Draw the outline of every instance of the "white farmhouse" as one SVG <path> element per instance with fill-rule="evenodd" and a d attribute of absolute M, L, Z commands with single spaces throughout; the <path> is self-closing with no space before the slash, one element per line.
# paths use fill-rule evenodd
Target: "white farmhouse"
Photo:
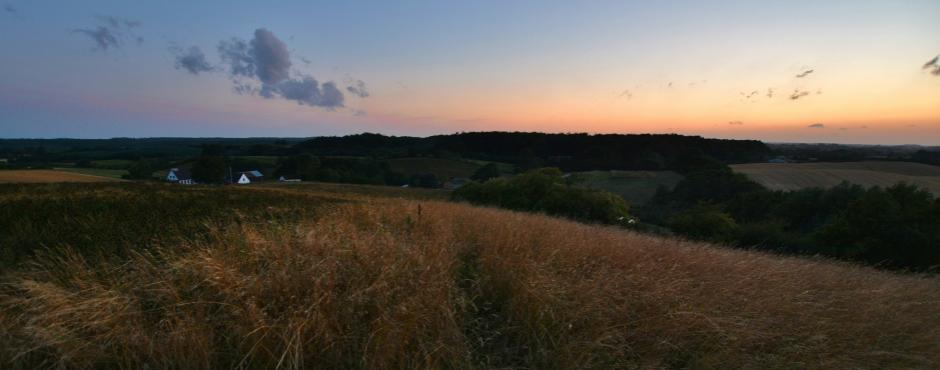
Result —
<path fill-rule="evenodd" d="M 171 168 L 168 172 L 165 178 L 167 182 L 177 183 L 186 185 L 190 185 L 195 184 L 194 180 L 193 180 L 189 171 L 184 169 L 176 168 Z"/>
<path fill-rule="evenodd" d="M 260 171 L 254 170 L 249 171 L 241 172 L 236 183 L 239 184 L 249 184 L 253 181 L 260 181 L 263 175 Z"/>

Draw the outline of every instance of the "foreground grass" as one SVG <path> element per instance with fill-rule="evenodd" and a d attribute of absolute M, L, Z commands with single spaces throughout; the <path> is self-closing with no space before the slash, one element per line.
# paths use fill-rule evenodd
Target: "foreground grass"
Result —
<path fill-rule="evenodd" d="M 42 249 L 4 274 L 0 286 L 0 363 L 6 368 L 66 367 L 87 368 L 317 368 L 934 368 L 940 366 L 940 283 L 936 278 L 892 274 L 853 265 L 772 256 L 648 236 L 539 216 L 434 201 L 353 196 L 314 207 L 318 211 L 287 218 L 261 213 L 236 223 L 208 225 L 205 238 L 187 239 L 131 250 L 124 259 L 105 259 L 68 247 Z M 257 191 L 258 202 L 273 201 L 268 192 L 304 205 L 286 192 L 299 189 L 205 189 L 200 192 Z M 305 199 L 332 199 L 310 190 Z"/>

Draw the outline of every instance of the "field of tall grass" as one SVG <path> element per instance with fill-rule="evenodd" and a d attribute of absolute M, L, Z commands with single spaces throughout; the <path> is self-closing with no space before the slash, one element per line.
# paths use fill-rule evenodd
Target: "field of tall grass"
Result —
<path fill-rule="evenodd" d="M 0 248 L 22 250 L 0 270 L 0 368 L 442 368 L 465 369 L 490 368 L 765 368 L 940 368 L 940 281 L 936 277 L 897 274 L 843 263 L 771 255 L 638 234 L 611 227 L 587 225 L 544 216 L 506 211 L 411 197 L 325 191 L 314 187 L 239 188 L 227 187 L 177 187 L 135 184 L 93 185 L 0 186 Z"/>

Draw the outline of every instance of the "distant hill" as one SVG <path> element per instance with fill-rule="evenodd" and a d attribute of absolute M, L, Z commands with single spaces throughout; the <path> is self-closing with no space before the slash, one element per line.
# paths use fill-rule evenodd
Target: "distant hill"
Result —
<path fill-rule="evenodd" d="M 320 155 L 370 156 L 390 158 L 413 157 L 464 158 L 511 163 L 524 169 L 547 166 L 558 167 L 566 171 L 595 170 L 656 170 L 673 169 L 680 166 L 684 156 L 691 154 L 711 156 L 726 163 L 741 163 L 762 161 L 770 156 L 771 150 L 759 140 L 744 140 L 709 139 L 697 136 L 643 134 L 639 135 L 605 134 L 555 134 L 528 132 L 474 132 L 433 136 L 425 138 L 387 136 L 379 134 L 369 133 L 339 137 L 316 137 L 298 144 L 294 149 Z"/>

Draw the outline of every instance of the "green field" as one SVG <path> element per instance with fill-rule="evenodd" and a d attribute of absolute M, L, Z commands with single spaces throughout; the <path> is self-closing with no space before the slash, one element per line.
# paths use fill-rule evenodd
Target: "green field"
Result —
<path fill-rule="evenodd" d="M 772 190 L 795 190 L 814 187 L 829 188 L 844 182 L 866 186 L 877 186 L 886 187 L 902 182 L 917 185 L 930 191 L 936 195 L 940 195 L 940 167 L 920 163 L 877 161 L 862 161 L 860 162 L 807 163 L 758 163 L 731 165 L 733 170 L 746 175 L 753 180 Z"/>
<path fill-rule="evenodd" d="M 435 158 L 419 157 L 413 157 L 411 158 L 400 158 L 386 160 L 392 170 L 409 175 L 428 173 L 433 173 L 439 179 L 445 180 L 455 177 L 461 177 L 468 178 L 483 164 L 467 161 Z"/>
<path fill-rule="evenodd" d="M 596 171 L 576 172 L 571 174 L 572 181 L 579 185 L 611 192 L 620 195 L 631 205 L 642 205 L 649 201 L 656 193 L 657 189 L 661 186 L 671 190 L 683 178 L 680 174 L 670 171 L 623 171 L 613 170 L 611 171 Z"/>
<path fill-rule="evenodd" d="M 95 160 L 91 162 L 95 168 L 112 169 L 126 169 L 130 167 L 137 162 L 130 160 L 110 159 L 108 160 Z"/>

